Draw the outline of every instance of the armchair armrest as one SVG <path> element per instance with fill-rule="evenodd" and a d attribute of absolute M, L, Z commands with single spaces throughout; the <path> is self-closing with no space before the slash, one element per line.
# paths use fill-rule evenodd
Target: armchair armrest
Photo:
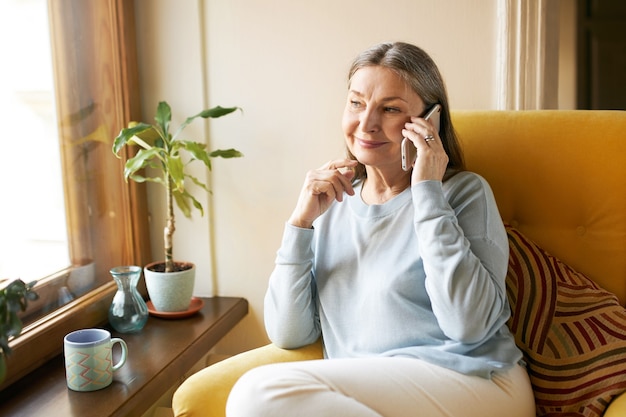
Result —
<path fill-rule="evenodd" d="M 196 373 L 183 382 L 173 395 L 172 405 L 174 413 L 177 417 L 195 417 L 199 416 L 214 417 L 225 417 L 225 405 L 231 389 L 238 379 L 249 370 L 262 365 L 274 363 L 318 359 L 323 358 L 323 353 L 321 340 L 315 343 L 298 349 L 290 350 L 281 349 L 271 344 L 239 354 L 208 367 Z"/>

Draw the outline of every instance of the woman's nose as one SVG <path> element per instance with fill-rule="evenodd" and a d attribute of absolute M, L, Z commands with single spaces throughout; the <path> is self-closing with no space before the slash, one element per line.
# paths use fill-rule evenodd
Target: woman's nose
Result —
<path fill-rule="evenodd" d="M 380 119 L 377 114 L 377 113 L 368 109 L 361 113 L 360 122 L 359 120 L 360 125 L 360 129 L 364 132 L 368 132 L 368 133 L 377 131 L 380 127 Z"/>

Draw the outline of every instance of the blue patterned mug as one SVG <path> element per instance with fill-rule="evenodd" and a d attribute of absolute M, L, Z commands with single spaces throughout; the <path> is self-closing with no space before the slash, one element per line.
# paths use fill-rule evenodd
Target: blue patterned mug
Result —
<path fill-rule="evenodd" d="M 70 389 L 76 391 L 95 391 L 109 386 L 112 381 L 113 372 L 122 367 L 126 361 L 128 350 L 126 343 L 121 338 L 112 338 L 108 330 L 94 328 L 75 331 L 66 335 L 64 339 L 64 352 L 67 384 Z M 113 365 L 112 348 L 117 342 L 120 346 L 122 353 L 118 362 Z"/>

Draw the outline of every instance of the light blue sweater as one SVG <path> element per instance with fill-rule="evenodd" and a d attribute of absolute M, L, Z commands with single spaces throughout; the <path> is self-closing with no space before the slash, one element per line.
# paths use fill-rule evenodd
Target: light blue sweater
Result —
<path fill-rule="evenodd" d="M 381 356 L 399 356 L 419 358 L 460 372 L 489 378 L 493 371 L 510 368 L 523 357 L 506 325 L 510 312 L 505 285 L 508 257 L 507 237 L 490 187 L 482 177 L 469 172 L 462 172 L 443 183 L 436 181 L 420 182 L 382 205 L 366 205 L 360 197 L 361 186 L 357 186 L 353 197 L 345 196 L 344 202 L 336 203 L 315 222 L 313 229 L 302 229 L 287 224 L 265 298 L 265 325 L 271 341 L 282 348 L 295 348 L 314 342 L 322 334 L 326 358 Z"/>

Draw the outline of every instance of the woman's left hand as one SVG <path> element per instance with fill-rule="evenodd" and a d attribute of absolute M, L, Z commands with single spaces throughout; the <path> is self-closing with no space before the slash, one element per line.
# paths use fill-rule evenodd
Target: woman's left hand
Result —
<path fill-rule="evenodd" d="M 429 180 L 434 180 L 441 181 L 445 173 L 449 159 L 443 147 L 441 139 L 438 133 L 434 127 L 430 122 L 419 117 L 412 117 L 410 122 L 406 123 L 405 127 L 402 131 L 403 136 L 411 140 L 414 144 L 417 150 L 417 157 L 413 167 L 412 176 L 412 183 L 414 184 L 420 181 Z"/>

